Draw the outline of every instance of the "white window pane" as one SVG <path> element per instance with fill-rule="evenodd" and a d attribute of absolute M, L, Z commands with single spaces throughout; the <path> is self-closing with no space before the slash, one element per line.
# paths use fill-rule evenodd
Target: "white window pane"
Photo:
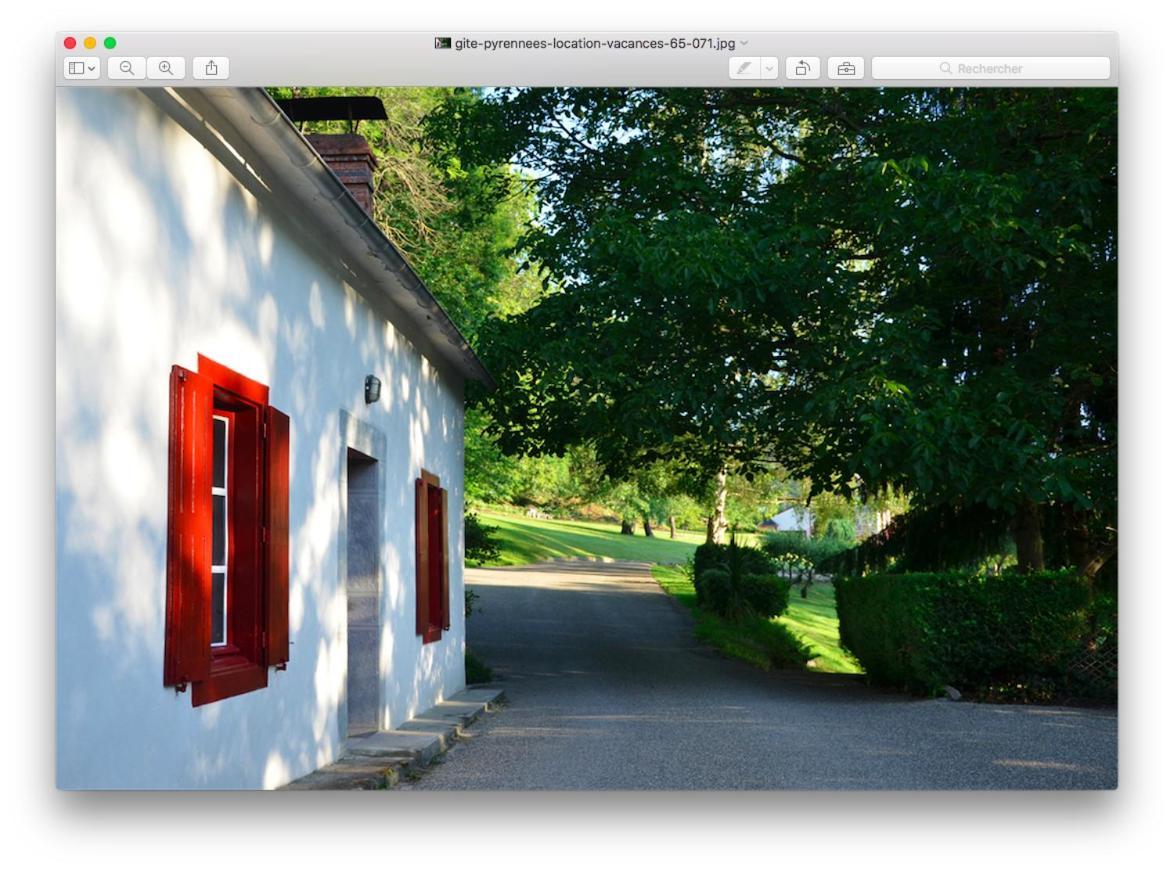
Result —
<path fill-rule="evenodd" d="M 225 621 L 227 580 L 226 574 L 215 571 L 212 575 L 212 624 L 211 641 L 212 645 L 223 645 L 226 641 L 226 625 Z"/>

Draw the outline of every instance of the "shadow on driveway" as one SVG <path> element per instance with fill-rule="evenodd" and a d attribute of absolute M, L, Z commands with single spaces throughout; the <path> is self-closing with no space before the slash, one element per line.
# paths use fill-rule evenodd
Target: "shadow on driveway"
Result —
<path fill-rule="evenodd" d="M 468 644 L 492 667 L 507 693 L 508 706 L 479 723 L 477 739 L 461 746 L 414 787 L 446 789 L 1100 789 L 1116 787 L 1117 725 L 1115 711 L 955 703 L 876 691 L 854 676 L 794 671 L 762 672 L 702 648 L 693 638 L 691 619 L 652 579 L 646 564 L 570 562 L 501 569 L 468 569 L 465 580 L 479 597 L 468 623 Z"/>

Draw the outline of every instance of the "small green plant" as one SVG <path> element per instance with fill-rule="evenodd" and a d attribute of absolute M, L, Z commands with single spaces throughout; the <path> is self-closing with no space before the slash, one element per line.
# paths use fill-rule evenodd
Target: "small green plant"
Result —
<path fill-rule="evenodd" d="M 479 566 L 495 560 L 499 557 L 501 549 L 499 541 L 493 536 L 491 527 L 481 522 L 475 512 L 467 511 L 464 516 L 465 544 L 465 560 L 467 564 Z"/>
<path fill-rule="evenodd" d="M 467 586 L 464 591 L 464 613 L 467 620 L 473 613 L 475 608 L 475 601 L 481 597 Z"/>
<path fill-rule="evenodd" d="M 465 657 L 466 684 L 472 685 L 491 682 L 493 678 L 493 671 L 486 665 L 466 646 Z"/>

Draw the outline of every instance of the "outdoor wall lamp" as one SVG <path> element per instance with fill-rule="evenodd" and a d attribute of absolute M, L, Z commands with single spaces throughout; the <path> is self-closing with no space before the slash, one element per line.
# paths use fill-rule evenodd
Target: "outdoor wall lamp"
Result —
<path fill-rule="evenodd" d="M 375 375 L 367 375 L 365 381 L 365 400 L 368 405 L 379 401 L 381 391 L 381 382 Z"/>

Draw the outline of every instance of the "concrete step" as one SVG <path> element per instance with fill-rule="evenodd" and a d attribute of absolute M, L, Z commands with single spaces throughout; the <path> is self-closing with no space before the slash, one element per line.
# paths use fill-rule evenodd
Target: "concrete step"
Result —
<path fill-rule="evenodd" d="M 423 712 L 394 730 L 380 731 L 349 739 L 339 760 L 286 785 L 282 790 L 365 790 L 390 788 L 398 782 L 406 771 L 426 765 L 439 755 L 452 747 L 465 728 L 492 706 L 504 699 L 504 691 L 490 687 L 465 690 Z"/>

